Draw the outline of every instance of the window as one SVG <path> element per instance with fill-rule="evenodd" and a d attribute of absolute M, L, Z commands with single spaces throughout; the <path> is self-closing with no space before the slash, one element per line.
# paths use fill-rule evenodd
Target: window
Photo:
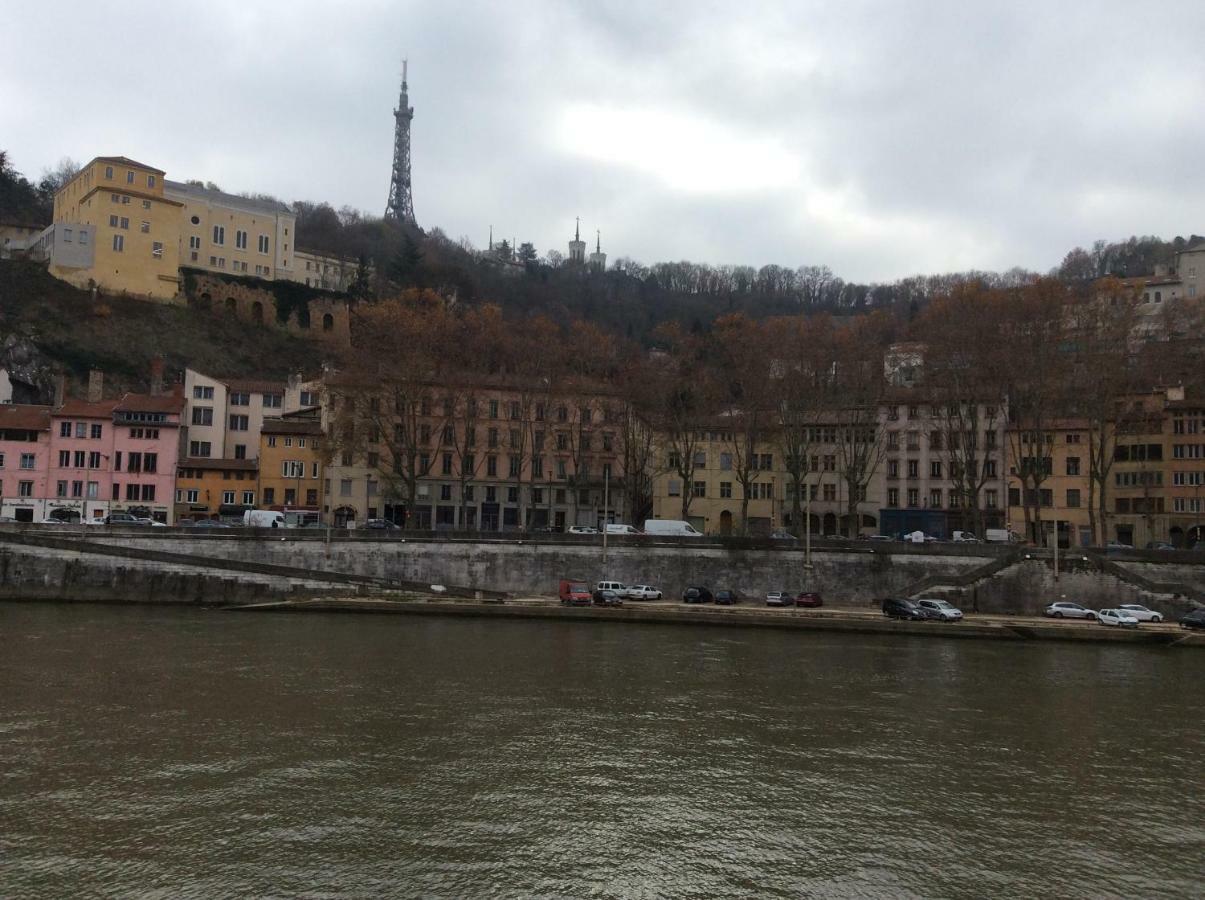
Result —
<path fill-rule="evenodd" d="M 258 241 L 258 249 L 261 254 L 267 254 L 269 251 L 269 236 L 260 234 Z"/>
<path fill-rule="evenodd" d="M 1079 434 L 1068 433 L 1066 436 L 1066 443 L 1073 444 L 1079 444 L 1081 441 L 1081 435 Z"/>
<path fill-rule="evenodd" d="M 207 441 L 190 441 L 189 450 L 189 455 L 193 457 L 204 458 L 210 457 L 211 453 L 211 443 Z"/>
<path fill-rule="evenodd" d="M 931 477 L 936 478 L 942 478 L 942 463 L 939 461 L 932 461 L 930 466 L 931 472 Z"/>
<path fill-rule="evenodd" d="M 533 478 L 543 477 L 543 459 L 539 456 L 533 456 L 531 464 L 531 474 Z"/>
<path fill-rule="evenodd" d="M 823 498 L 825 502 L 836 502 L 836 484 L 823 484 Z M 897 491 L 897 499 L 898 497 L 898 489 Z"/>
<path fill-rule="evenodd" d="M 162 257 L 164 249 L 164 243 L 155 240 L 152 244 L 152 257 Z"/>
<path fill-rule="evenodd" d="M 88 453 L 88 468 L 93 469 L 99 469 L 101 465 L 101 452 L 93 451 Z M 23 454 L 22 463 L 22 468 L 27 468 L 24 464 L 24 456 Z M 32 464 L 27 467 L 32 469 Z M 31 464 L 32 462 L 32 455 L 31 457 Z"/>
<path fill-rule="evenodd" d="M 1066 475 L 1071 476 L 1078 476 L 1080 473 L 1080 457 L 1066 457 Z"/>
<path fill-rule="evenodd" d="M 773 488 L 774 486 L 772 482 L 758 482 L 751 485 L 751 499 L 755 499 L 768 500 L 773 499 Z"/>
<path fill-rule="evenodd" d="M 997 491 L 993 489 L 985 490 L 985 504 L 986 508 L 991 509 L 997 508 L 998 502 L 998 498 Z"/>
<path fill-rule="evenodd" d="M 448 484 L 441 484 L 439 487 L 439 500 L 452 500 L 452 485 Z"/>
<path fill-rule="evenodd" d="M 566 461 L 562 459 L 558 459 L 556 466 L 556 477 L 559 479 L 563 479 L 567 478 L 567 472 Z"/>
<path fill-rule="evenodd" d="M 111 180 L 113 177 L 113 166 L 105 166 L 104 179 Z"/>
<path fill-rule="evenodd" d="M 941 489 L 931 489 L 929 497 L 929 506 L 932 508 L 941 508 L 943 504 L 943 493 Z"/>
<path fill-rule="evenodd" d="M 85 451 L 75 451 L 73 455 L 73 463 L 75 468 L 84 468 L 86 461 L 86 455 Z"/>
<path fill-rule="evenodd" d="M 112 248 L 114 252 L 124 252 L 124 236 L 116 233 L 113 237 L 113 241 Z"/>
<path fill-rule="evenodd" d="M 88 232 L 82 228 L 81 228 L 78 235 L 78 243 L 83 245 L 88 243 Z"/>
<path fill-rule="evenodd" d="M 918 478 L 919 472 L 919 464 L 917 460 L 907 460 L 907 477 L 910 479 Z"/>
<path fill-rule="evenodd" d="M 20 468 L 22 469 L 31 470 L 35 468 L 35 455 L 32 453 L 22 453 L 20 456 Z M 93 455 L 96 455 L 98 464 L 99 464 L 99 453 Z M 0 456 L 0 462 L 2 462 L 2 456 Z"/>
<path fill-rule="evenodd" d="M 983 462 L 983 474 L 985 478 L 993 478 L 997 477 L 997 464 L 995 460 L 988 459 Z"/>
<path fill-rule="evenodd" d="M 887 478 L 896 479 L 899 477 L 899 461 L 896 459 L 889 459 L 887 465 Z"/>
<path fill-rule="evenodd" d="M 198 406 L 193 408 L 192 419 L 192 424 L 199 426 L 211 426 L 213 423 L 213 407 L 202 407 Z"/>
<path fill-rule="evenodd" d="M 302 407 L 310 407 L 317 406 L 319 402 L 317 392 L 303 391 L 300 394 L 300 403 Z"/>
<path fill-rule="evenodd" d="M 907 491 L 907 501 L 909 507 L 917 507 L 919 504 L 919 491 L 915 488 L 909 488 Z"/>
<path fill-rule="evenodd" d="M 1080 491 L 1077 489 L 1068 489 L 1066 492 L 1066 507 L 1071 508 L 1080 508 Z"/>
<path fill-rule="evenodd" d="M 213 243 L 216 245 L 224 245 L 225 230 L 224 226 L 214 225 L 213 228 Z"/>
<path fill-rule="evenodd" d="M 693 460 L 695 468 L 704 468 L 707 464 L 706 455 L 705 451 L 697 451 L 694 455 Z"/>
<path fill-rule="evenodd" d="M 442 456 L 442 460 L 441 473 L 445 475 L 451 475 L 453 470 L 453 457 L 451 453 L 444 453 Z"/>
<path fill-rule="evenodd" d="M 146 220 L 142 220 L 140 224 L 140 233 L 150 233 L 150 222 Z"/>
<path fill-rule="evenodd" d="M 705 481 L 694 481 L 692 485 L 692 497 L 701 498 L 706 496 L 706 485 Z"/>
<path fill-rule="evenodd" d="M 242 230 L 236 230 L 235 237 L 236 242 L 235 244 L 236 248 L 245 250 L 247 247 L 247 232 Z"/>
<path fill-rule="evenodd" d="M 276 393 L 266 393 L 262 395 L 262 405 L 266 408 L 281 408 L 283 404 L 283 395 Z"/>
<path fill-rule="evenodd" d="M 492 455 L 487 457 L 487 477 L 497 477 L 497 457 Z M 472 460 L 472 456 L 471 454 L 466 457 L 466 465 L 468 465 L 468 469 L 471 473 L 473 467 L 471 464 Z"/>
<path fill-rule="evenodd" d="M 521 466 L 520 457 L 512 455 L 508 457 L 508 476 L 512 478 L 518 478 L 521 474 Z"/>
<path fill-rule="evenodd" d="M 26 498 L 32 497 L 33 491 L 33 481 L 19 481 L 18 485 L 19 491 L 19 497 Z"/>
<path fill-rule="evenodd" d="M 233 431 L 249 431 L 249 419 L 248 415 L 232 414 L 229 417 L 229 428 Z"/>
<path fill-rule="evenodd" d="M 251 395 L 243 391 L 230 391 L 230 406 L 251 406 Z"/>
<path fill-rule="evenodd" d="M 62 498 L 67 496 L 68 488 L 68 482 L 64 480 L 57 481 L 56 492 L 56 496 Z"/>
<path fill-rule="evenodd" d="M 681 480 L 671 478 L 667 480 L 667 492 L 668 496 L 681 496 Z"/>
<path fill-rule="evenodd" d="M 225 505 L 232 505 L 235 503 L 236 491 L 223 491 L 221 502 Z"/>
<path fill-rule="evenodd" d="M 726 499 L 732 497 L 732 482 L 722 481 L 719 485 L 719 497 Z"/>

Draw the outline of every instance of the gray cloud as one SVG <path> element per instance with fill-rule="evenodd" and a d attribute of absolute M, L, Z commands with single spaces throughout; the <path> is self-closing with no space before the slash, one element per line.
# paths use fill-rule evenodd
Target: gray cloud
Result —
<path fill-rule="evenodd" d="M 717 263 L 826 263 L 849 279 L 882 279 L 961 268 L 1052 267 L 1066 249 L 1097 237 L 1200 232 L 1205 192 L 1196 170 L 1204 135 L 1205 66 L 1195 48 L 1205 30 L 1205 6 L 1197 2 L 924 2 L 568 3 L 235 3 L 127 4 L 119 12 L 99 4 L 22 5 L 6 15 L 6 52 L 0 60 L 0 144 L 30 176 L 62 157 L 122 153 L 161 166 L 174 178 L 208 178 L 226 187 L 383 211 L 401 56 L 411 57 L 416 211 L 421 223 L 484 243 L 487 230 L 563 251 L 576 214 L 590 232 L 601 227 L 607 251 L 648 261 L 686 258 Z"/>

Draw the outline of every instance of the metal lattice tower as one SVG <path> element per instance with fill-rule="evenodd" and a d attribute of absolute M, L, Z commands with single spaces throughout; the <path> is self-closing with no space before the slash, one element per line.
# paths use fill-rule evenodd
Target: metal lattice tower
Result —
<path fill-rule="evenodd" d="M 384 218 L 416 225 L 411 186 L 410 124 L 414 114 L 413 107 L 409 106 L 407 87 L 407 71 L 408 63 L 404 60 L 400 95 L 398 108 L 394 111 L 395 121 L 395 144 L 390 189 Z"/>

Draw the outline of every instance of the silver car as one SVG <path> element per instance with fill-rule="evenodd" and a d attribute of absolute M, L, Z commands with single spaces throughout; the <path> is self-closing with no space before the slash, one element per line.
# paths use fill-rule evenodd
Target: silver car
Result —
<path fill-rule="evenodd" d="M 1097 613 L 1077 603 L 1066 601 L 1059 601 L 1049 604 L 1044 611 L 1045 616 L 1058 619 L 1068 618 L 1097 619 Z"/>
<path fill-rule="evenodd" d="M 1102 625 L 1110 626 L 1131 627 L 1137 628 L 1138 624 L 1138 620 L 1121 609 L 1101 609 L 1097 615 L 1097 620 Z"/>
<path fill-rule="evenodd" d="M 916 602 L 919 607 L 930 612 L 931 617 L 943 621 L 961 621 L 963 617 L 962 611 L 946 601 L 938 599 L 920 599 Z"/>
<path fill-rule="evenodd" d="M 1163 615 L 1144 606 L 1137 604 L 1122 604 L 1117 608 L 1121 611 L 1134 618 L 1139 622 L 1148 622 L 1159 623 L 1163 621 Z"/>
<path fill-rule="evenodd" d="M 663 595 L 661 591 L 654 586 L 639 584 L 628 587 L 627 595 L 630 599 L 641 600 L 661 600 Z"/>
<path fill-rule="evenodd" d="M 768 606 L 794 606 L 794 593 L 789 591 L 771 591 L 766 594 L 765 601 Z"/>

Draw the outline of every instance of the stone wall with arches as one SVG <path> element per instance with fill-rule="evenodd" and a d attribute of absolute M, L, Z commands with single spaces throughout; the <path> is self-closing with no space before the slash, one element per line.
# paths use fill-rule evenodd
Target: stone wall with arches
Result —
<path fill-rule="evenodd" d="M 189 307 L 218 316 L 230 316 L 255 327 L 263 327 L 284 331 L 297 337 L 343 346 L 350 345 L 350 309 L 346 299 L 331 292 L 312 289 L 292 282 L 276 282 L 245 278 L 235 278 L 198 270 L 184 270 L 184 299 Z"/>

